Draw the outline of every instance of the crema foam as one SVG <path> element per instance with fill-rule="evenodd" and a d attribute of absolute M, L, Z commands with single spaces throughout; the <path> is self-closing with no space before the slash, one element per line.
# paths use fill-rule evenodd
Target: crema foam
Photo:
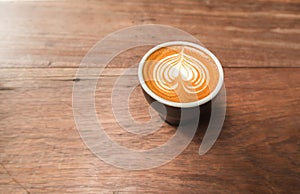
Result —
<path fill-rule="evenodd" d="M 218 83 L 219 77 L 218 69 L 214 61 L 210 56 L 200 49 L 185 45 L 175 45 L 161 48 L 155 51 L 147 58 L 143 67 L 143 77 L 148 88 L 161 98 L 174 102 L 179 102 L 183 103 L 188 102 L 193 102 L 204 98 L 209 95 L 216 87 Z"/>

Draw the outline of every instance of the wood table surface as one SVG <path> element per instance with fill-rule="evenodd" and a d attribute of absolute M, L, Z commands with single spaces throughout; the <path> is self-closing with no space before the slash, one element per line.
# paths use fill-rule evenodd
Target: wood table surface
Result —
<path fill-rule="evenodd" d="M 300 0 L 259 0 L 255 1 L 221 0 L 187 1 L 183 0 L 165 1 L 130 0 L 124 1 L 73 1 L 0 1 L 0 159 L 1 163 L 0 184 L 0 193 L 300 193 L 300 187 L 300 41 Z M 202 157 L 197 153 L 205 130 L 198 131 L 192 142 L 179 156 L 162 166 L 152 169 L 135 171 L 118 168 L 106 163 L 93 154 L 83 142 L 77 130 L 72 111 L 72 87 L 77 80 L 75 74 L 82 59 L 93 45 L 110 33 L 123 28 L 142 24 L 160 24 L 169 25 L 184 30 L 197 38 L 219 58 L 224 68 L 227 93 L 227 110 L 224 126 L 218 139 L 210 151 Z M 112 84 L 121 72 L 132 64 L 137 63 L 150 47 L 146 46 L 129 50 L 116 57 L 105 69 L 105 76 L 100 77 L 104 83 L 101 88 L 97 86 L 96 95 L 97 111 L 107 127 L 107 134 L 115 141 L 122 145 L 136 149 L 149 149 L 162 144 L 174 134 L 177 129 L 167 124 L 153 134 L 141 137 L 121 130 L 114 119 L 108 99 Z M 148 109 L 140 88 L 136 87 L 131 113 L 136 120 L 149 120 Z M 97 74 L 92 74 L 86 79 L 97 78 Z M 99 100 L 101 96 L 107 100 Z"/>

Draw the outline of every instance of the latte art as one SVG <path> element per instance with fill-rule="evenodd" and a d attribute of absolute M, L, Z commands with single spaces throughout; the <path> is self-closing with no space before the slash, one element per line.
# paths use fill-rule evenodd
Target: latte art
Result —
<path fill-rule="evenodd" d="M 178 89 L 180 86 L 188 93 L 198 93 L 204 90 L 207 86 L 207 82 L 209 82 L 209 77 L 208 70 L 202 62 L 195 58 L 184 53 L 184 47 L 181 52 L 169 56 L 164 58 L 155 65 L 153 73 L 153 77 L 157 80 L 157 85 L 162 91 L 167 92 Z"/>
<path fill-rule="evenodd" d="M 218 77 L 218 70 L 213 60 L 204 52 L 189 46 L 182 46 L 176 45 L 162 48 L 155 51 L 148 57 L 143 68 L 143 73 L 144 79 L 147 85 L 154 93 L 163 98 L 175 102 L 192 102 L 203 98 L 209 95 L 217 85 Z"/>

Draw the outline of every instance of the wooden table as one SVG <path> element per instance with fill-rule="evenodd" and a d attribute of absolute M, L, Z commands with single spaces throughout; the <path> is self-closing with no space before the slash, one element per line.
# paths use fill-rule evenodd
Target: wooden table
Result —
<path fill-rule="evenodd" d="M 300 193 L 300 155 L 299 151 L 300 139 L 300 54 L 300 0 L 268 0 L 249 1 L 222 0 L 186 1 L 182 0 L 168 1 L 94 1 L 0 1 L 0 151 L 1 155 L 0 193 L 7 193 L 249 193 Z M 110 33 L 123 28 L 140 24 L 160 24 L 171 25 L 187 32 L 200 39 L 203 44 L 218 56 L 224 68 L 227 93 L 227 111 L 224 127 L 215 145 L 206 155 L 200 157 L 197 153 L 204 131 L 198 132 L 187 148 L 175 159 L 164 165 L 150 170 L 132 171 L 114 167 L 97 158 L 84 144 L 76 128 L 72 112 L 72 88 L 76 78 L 75 73 L 83 57 L 96 42 Z M 109 128 L 107 132 L 112 139 L 125 146 L 141 149 L 147 149 L 161 144 L 171 137 L 176 129 L 164 123 L 162 129 L 151 135 L 140 137 L 119 130 L 109 109 L 98 101 L 97 111 Z M 130 50 L 117 56 L 108 66 L 106 76 L 101 77 L 108 94 L 111 89 L 109 85 L 128 64 L 137 63 L 150 46 Z M 133 104 L 138 104 L 132 110 L 132 116 L 143 121 L 149 117 L 140 88 L 137 88 Z M 96 100 L 101 96 L 103 90 L 97 89 Z M 96 78 L 97 74 L 89 77 Z"/>

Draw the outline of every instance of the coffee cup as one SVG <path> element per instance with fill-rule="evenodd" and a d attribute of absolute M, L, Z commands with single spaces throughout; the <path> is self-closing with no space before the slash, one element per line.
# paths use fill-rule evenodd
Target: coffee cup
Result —
<path fill-rule="evenodd" d="M 198 121 L 203 111 L 209 109 L 209 105 L 212 99 L 216 97 L 222 87 L 224 80 L 224 76 L 223 69 L 220 62 L 214 54 L 204 47 L 195 43 L 180 41 L 173 41 L 160 44 L 151 49 L 144 55 L 139 64 L 138 73 L 139 82 L 140 82 L 143 93 L 147 101 L 160 115 L 166 122 L 172 125 L 176 125 L 188 123 L 194 121 Z"/>

